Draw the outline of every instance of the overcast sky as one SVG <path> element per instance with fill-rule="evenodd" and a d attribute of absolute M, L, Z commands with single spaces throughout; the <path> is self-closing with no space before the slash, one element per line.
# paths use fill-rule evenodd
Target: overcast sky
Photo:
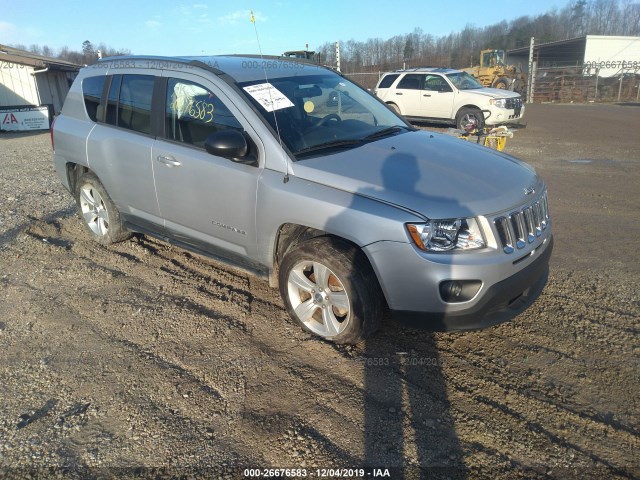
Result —
<path fill-rule="evenodd" d="M 353 0 L 277 1 L 255 0 L 178 2 L 174 0 L 158 0 L 154 2 L 86 0 L 30 1 L 0 0 L 0 44 L 47 45 L 55 49 L 66 46 L 79 51 L 83 41 L 88 40 L 95 44 L 102 42 L 113 48 L 125 48 L 136 54 L 163 55 L 191 55 L 237 53 L 258 53 L 258 44 L 249 12 L 253 9 L 262 53 L 276 55 L 286 50 L 304 49 L 307 42 L 311 50 L 328 41 L 356 39 L 361 41 L 376 37 L 384 39 L 413 31 L 416 26 L 436 37 L 458 31 L 468 24 L 480 27 L 526 15 L 538 15 L 551 9 L 564 7 L 569 0 L 504 0 L 500 2 L 424 0 L 411 2 L 403 1 Z"/>

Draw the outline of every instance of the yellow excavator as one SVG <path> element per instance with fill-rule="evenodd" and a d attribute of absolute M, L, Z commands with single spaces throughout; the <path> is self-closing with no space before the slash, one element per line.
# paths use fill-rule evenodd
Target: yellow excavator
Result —
<path fill-rule="evenodd" d="M 505 50 L 500 50 L 487 49 L 480 52 L 480 65 L 463 69 L 481 82 L 484 86 L 503 89 L 507 89 L 520 92 L 523 91 L 526 85 L 526 77 L 518 67 L 510 65 L 505 65 Z"/>

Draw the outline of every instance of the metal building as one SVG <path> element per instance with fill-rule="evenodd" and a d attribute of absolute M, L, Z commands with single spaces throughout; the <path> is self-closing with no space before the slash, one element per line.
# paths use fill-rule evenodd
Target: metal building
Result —
<path fill-rule="evenodd" d="M 578 67 L 591 68 L 594 74 L 597 67 L 599 77 L 610 77 L 619 75 L 622 69 L 626 73 L 640 70 L 640 37 L 587 35 L 581 37 L 534 45 L 533 58 L 539 68 L 566 67 Z M 528 46 L 507 51 L 508 63 L 522 65 L 523 69 L 527 72 L 530 50 Z"/>
<path fill-rule="evenodd" d="M 507 63 L 521 66 L 524 72 L 528 72 L 528 101 L 572 102 L 599 101 L 637 101 L 640 97 L 640 37 L 588 35 L 549 43 L 534 44 L 532 53 L 529 46 L 507 51 Z"/>
<path fill-rule="evenodd" d="M 26 130 L 49 129 L 49 122 L 61 109 L 70 86 L 81 66 L 70 62 L 34 54 L 6 46 L 0 44 L 0 130 Z"/>

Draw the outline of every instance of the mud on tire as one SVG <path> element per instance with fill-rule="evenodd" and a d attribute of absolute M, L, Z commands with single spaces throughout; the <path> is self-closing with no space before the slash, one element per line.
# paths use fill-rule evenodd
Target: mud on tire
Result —
<path fill-rule="evenodd" d="M 75 197 L 81 219 L 93 240 L 104 245 L 120 242 L 129 238 L 132 234 L 126 230 L 122 224 L 120 214 L 104 187 L 95 174 L 88 172 L 80 177 L 76 188 Z"/>
<path fill-rule="evenodd" d="M 280 292 L 289 315 L 305 330 L 333 342 L 343 344 L 355 344 L 373 334 L 381 325 L 384 302 L 383 295 L 374 272 L 365 255 L 357 247 L 337 238 L 325 236 L 306 241 L 293 248 L 285 257 L 280 267 L 279 276 Z"/>

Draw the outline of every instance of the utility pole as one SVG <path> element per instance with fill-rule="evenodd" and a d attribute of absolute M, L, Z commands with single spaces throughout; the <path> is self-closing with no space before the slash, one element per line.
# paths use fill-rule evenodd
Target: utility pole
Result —
<path fill-rule="evenodd" d="M 528 71 L 527 96 L 526 101 L 527 103 L 531 103 L 533 99 L 534 91 L 534 82 L 535 78 L 533 54 L 534 52 L 534 37 L 531 37 L 530 42 L 529 58 Z"/>
<path fill-rule="evenodd" d="M 336 68 L 339 73 L 341 71 L 340 64 L 340 44 L 338 40 L 335 44 L 336 60 Z"/>

